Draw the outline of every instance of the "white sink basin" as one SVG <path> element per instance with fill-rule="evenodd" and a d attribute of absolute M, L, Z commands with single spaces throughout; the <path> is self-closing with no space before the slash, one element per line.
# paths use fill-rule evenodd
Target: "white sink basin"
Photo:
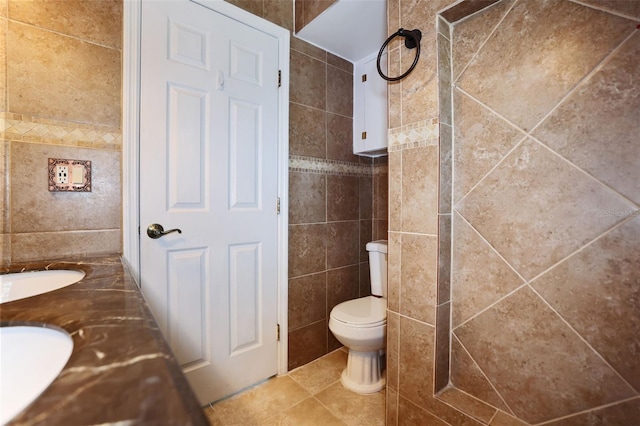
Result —
<path fill-rule="evenodd" d="M 0 425 L 5 424 L 24 409 L 44 391 L 59 374 L 67 362 L 72 352 L 73 346 L 72 338 L 65 332 L 55 329 L 31 326 L 8 326 L 0 328 Z"/>
<path fill-rule="evenodd" d="M 79 281 L 85 276 L 85 272 L 70 270 L 49 270 L 42 271 L 15 273 L 0 275 L 0 285 L 1 289 L 0 304 L 42 294 L 51 291 L 70 285 Z"/>

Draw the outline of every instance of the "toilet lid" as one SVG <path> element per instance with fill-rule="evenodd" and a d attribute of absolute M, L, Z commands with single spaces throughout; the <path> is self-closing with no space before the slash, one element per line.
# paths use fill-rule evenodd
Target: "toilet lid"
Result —
<path fill-rule="evenodd" d="M 371 327 L 379 325 L 386 321 L 386 299 L 372 296 L 365 297 L 346 301 L 334 307 L 331 313 L 331 317 L 336 320 L 356 326 L 360 326 Z"/>

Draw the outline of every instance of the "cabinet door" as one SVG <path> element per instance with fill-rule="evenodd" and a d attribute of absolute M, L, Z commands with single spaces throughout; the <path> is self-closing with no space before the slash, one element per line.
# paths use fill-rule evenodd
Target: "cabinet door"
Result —
<path fill-rule="evenodd" d="M 388 121 L 387 116 L 387 82 L 378 75 L 377 68 L 377 54 L 354 65 L 354 130 L 353 139 L 354 153 L 373 156 L 386 154 Z M 386 71 L 386 52 L 381 59 L 381 68 Z"/>

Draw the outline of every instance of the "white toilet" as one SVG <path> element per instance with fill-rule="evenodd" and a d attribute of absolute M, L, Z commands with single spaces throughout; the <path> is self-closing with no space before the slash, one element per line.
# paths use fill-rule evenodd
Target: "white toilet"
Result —
<path fill-rule="evenodd" d="M 371 288 L 372 295 L 340 303 L 332 309 L 329 322 L 329 328 L 337 339 L 349 349 L 347 365 L 341 376 L 341 382 L 348 389 L 358 393 L 364 394 L 377 392 L 385 387 L 386 380 L 381 371 L 381 353 L 385 346 L 386 335 L 387 283 L 387 240 L 379 240 L 367 243 L 366 248 L 369 255 L 369 261 Z"/>

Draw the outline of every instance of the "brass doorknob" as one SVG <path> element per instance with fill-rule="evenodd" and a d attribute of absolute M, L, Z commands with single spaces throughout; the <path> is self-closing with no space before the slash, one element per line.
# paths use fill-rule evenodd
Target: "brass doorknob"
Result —
<path fill-rule="evenodd" d="M 148 226 L 147 230 L 147 234 L 150 238 L 155 239 L 161 238 L 161 237 L 170 233 L 175 232 L 181 233 L 183 232 L 179 229 L 173 229 L 166 231 L 164 231 L 164 229 L 162 225 L 158 224 L 153 224 Z"/>

